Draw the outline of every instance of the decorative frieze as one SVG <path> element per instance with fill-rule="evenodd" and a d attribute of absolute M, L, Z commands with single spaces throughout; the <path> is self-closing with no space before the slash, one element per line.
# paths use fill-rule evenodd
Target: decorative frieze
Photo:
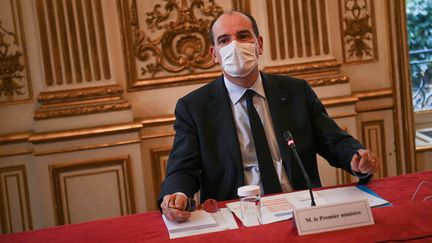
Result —
<path fill-rule="evenodd" d="M 91 114 L 109 112 L 132 109 L 129 102 L 123 99 L 122 95 L 123 89 L 117 85 L 106 86 L 62 91 L 50 92 L 43 92 L 38 96 L 38 100 L 42 105 L 35 111 L 34 118 L 36 120 L 40 120 L 58 118 Z"/>
<path fill-rule="evenodd" d="M 353 63 L 373 61 L 377 60 L 378 56 L 376 40 L 376 31 L 374 7 L 374 0 L 340 0 L 339 3 L 342 40 L 343 54 L 344 63 Z"/>

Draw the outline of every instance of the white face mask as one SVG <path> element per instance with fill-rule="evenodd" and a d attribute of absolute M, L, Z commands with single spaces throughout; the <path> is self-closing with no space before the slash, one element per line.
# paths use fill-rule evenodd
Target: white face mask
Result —
<path fill-rule="evenodd" d="M 255 43 L 248 43 L 238 42 L 234 39 L 231 43 L 219 49 L 219 51 L 221 58 L 221 65 L 224 71 L 228 74 L 233 77 L 245 77 L 256 67 L 258 63 L 256 53 L 256 47 Z"/>

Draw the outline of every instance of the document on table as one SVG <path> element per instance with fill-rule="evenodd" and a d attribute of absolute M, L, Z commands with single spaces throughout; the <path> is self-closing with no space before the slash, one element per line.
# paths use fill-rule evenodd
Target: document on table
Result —
<path fill-rule="evenodd" d="M 166 219 L 166 218 L 163 214 L 162 217 L 168 230 L 170 238 L 171 239 L 189 236 L 201 234 L 226 230 L 230 229 L 234 229 L 238 228 L 237 224 L 231 212 L 226 208 L 221 208 L 219 212 L 213 213 L 208 213 L 203 210 L 197 210 L 191 213 L 191 217 L 185 222 L 179 223 L 172 222 Z"/>
<path fill-rule="evenodd" d="M 317 191 L 321 197 L 324 197 L 328 203 L 332 204 L 335 203 L 340 203 L 358 200 L 364 199 L 364 198 L 368 199 L 370 207 L 374 207 L 383 205 L 391 203 L 377 196 L 374 192 L 369 189 L 368 192 L 360 189 L 356 186 L 352 186 L 350 187 L 344 187 L 325 190 Z"/>
<path fill-rule="evenodd" d="M 311 202 L 310 195 L 308 190 L 286 193 L 261 198 L 261 211 L 263 224 L 267 224 L 290 219 L 294 208 L 303 208 L 311 206 Z M 371 191 L 366 192 L 354 186 L 346 187 L 322 190 L 312 192 L 317 206 L 348 202 L 363 199 L 368 199 L 370 207 L 372 207 L 389 204 L 389 202 L 377 196 Z M 242 220 L 239 201 L 236 202 L 228 203 L 225 205 L 243 222 Z M 251 225 L 249 222 L 249 226 L 258 225 L 258 220 L 256 223 Z"/>
<path fill-rule="evenodd" d="M 310 206 L 311 204 L 310 195 L 308 190 L 281 194 L 271 196 L 261 197 L 261 212 L 263 224 L 267 224 L 280 221 L 291 219 L 293 214 L 292 213 L 294 208 L 301 208 Z M 241 217 L 240 202 L 238 201 L 230 203 L 227 203 L 226 206 L 242 221 L 243 225 L 254 226 L 260 224 L 257 220 L 254 222 L 249 222 L 246 225 Z M 314 194 L 315 201 L 317 205 L 323 205 L 327 204 L 323 198 L 319 197 L 317 193 L 313 192 Z"/>

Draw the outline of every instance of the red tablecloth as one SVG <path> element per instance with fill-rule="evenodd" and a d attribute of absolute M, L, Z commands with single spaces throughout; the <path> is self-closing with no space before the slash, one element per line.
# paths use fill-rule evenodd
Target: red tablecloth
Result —
<path fill-rule="evenodd" d="M 411 203 L 411 198 L 421 181 L 432 181 L 432 171 L 374 180 L 367 186 L 394 205 L 392 206 L 372 209 L 375 225 L 304 236 L 298 236 L 291 220 L 248 228 L 241 225 L 238 229 L 170 240 L 166 229 L 159 212 L 151 212 L 78 224 L 61 226 L 14 234 L 0 235 L 0 242 L 169 242 L 216 242 L 220 243 L 231 242 L 286 242 L 290 241 L 303 242 L 377 242 L 389 240 L 400 240 L 420 237 L 419 242 L 432 242 L 432 199 L 422 202 L 423 198 L 432 194 L 432 186 L 423 186 L 417 196 L 415 201 Z"/>

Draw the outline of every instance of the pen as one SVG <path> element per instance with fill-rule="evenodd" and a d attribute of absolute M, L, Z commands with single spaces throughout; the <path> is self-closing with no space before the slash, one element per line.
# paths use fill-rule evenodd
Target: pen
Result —
<path fill-rule="evenodd" d="M 195 210 L 196 208 L 196 203 L 194 199 L 192 198 L 187 198 L 187 204 L 185 209 L 184 210 L 184 211 L 191 212 Z M 179 210 L 183 210 L 184 209 L 180 208 L 173 206 L 175 207 L 170 206 L 171 202 L 171 199 L 169 199 L 168 202 L 168 208 L 171 208 Z"/>
<path fill-rule="evenodd" d="M 357 150 L 355 153 L 359 159 L 360 161 L 362 157 L 361 156 Z"/>
<path fill-rule="evenodd" d="M 363 179 L 368 177 L 370 175 L 368 174 L 363 173 L 359 172 L 356 172 L 352 170 L 351 170 L 354 175 L 360 179 Z M 362 158 L 362 157 L 357 150 L 355 153 L 357 156 L 359 160 L 359 162 Z"/>
<path fill-rule="evenodd" d="M 169 206 L 171 205 L 171 199 L 169 199 L 168 202 L 168 208 L 177 209 L 178 210 L 182 210 L 182 208 L 178 208 L 174 206 L 176 205 L 173 206 Z"/>

